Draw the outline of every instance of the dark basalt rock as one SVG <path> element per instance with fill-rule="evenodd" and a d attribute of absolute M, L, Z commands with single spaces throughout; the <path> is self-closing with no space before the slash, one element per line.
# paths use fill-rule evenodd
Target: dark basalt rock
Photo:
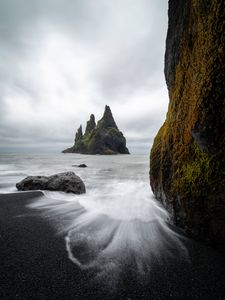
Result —
<path fill-rule="evenodd" d="M 95 117 L 92 113 L 90 116 L 90 120 L 88 121 L 87 122 L 85 133 L 86 137 L 90 132 L 91 134 L 92 130 L 96 127 L 95 118 Z"/>
<path fill-rule="evenodd" d="M 113 117 L 110 107 L 106 105 L 105 108 L 105 110 L 103 116 L 101 120 L 99 120 L 98 125 L 99 126 L 102 128 L 114 128 L 118 130 L 118 128 Z"/>
<path fill-rule="evenodd" d="M 89 121 L 88 120 L 84 136 L 82 133 L 82 127 L 79 128 L 76 134 L 74 146 L 63 151 L 63 153 L 71 153 L 94 154 L 129 154 L 129 151 L 126 146 L 126 140 L 122 133 L 118 128 L 116 124 L 109 106 L 106 105 L 104 113 L 102 118 L 98 122 L 96 126 L 94 115 L 92 114 Z"/>
<path fill-rule="evenodd" d="M 62 191 L 68 193 L 70 193 L 81 194 L 86 192 L 85 186 L 83 182 L 79 176 L 78 176 L 73 172 L 65 172 L 63 173 L 59 173 L 48 177 L 46 176 L 29 176 L 24 179 L 18 183 L 16 185 L 17 189 L 21 191 L 36 190 Z"/>
<path fill-rule="evenodd" d="M 81 124 L 77 131 L 75 135 L 75 142 L 74 146 L 73 146 L 62 151 L 62 153 L 71 153 L 76 152 L 74 153 L 79 153 L 78 151 L 80 147 L 81 141 L 82 143 L 83 135 L 82 126 Z"/>
<path fill-rule="evenodd" d="M 85 164 L 82 164 L 78 165 L 72 165 L 73 167 L 86 168 L 88 166 Z"/>
<path fill-rule="evenodd" d="M 169 0 L 169 25 L 166 43 L 165 66 L 165 75 L 170 101 L 166 120 L 155 138 L 150 157 L 150 180 L 152 189 L 156 197 L 172 212 L 175 223 L 185 228 L 188 233 L 197 238 L 209 242 L 215 246 L 225 248 L 225 137 L 224 133 L 225 123 L 225 106 L 224 87 L 225 65 L 225 13 L 223 1 L 217 0 L 213 1 L 187 0 L 181 1 Z"/>
<path fill-rule="evenodd" d="M 80 168 L 86 168 L 88 166 L 85 164 L 81 164 L 77 166 Z"/>

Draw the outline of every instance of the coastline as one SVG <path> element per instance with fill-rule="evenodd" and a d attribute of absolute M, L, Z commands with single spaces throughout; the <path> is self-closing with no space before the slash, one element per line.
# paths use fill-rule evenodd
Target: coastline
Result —
<path fill-rule="evenodd" d="M 45 195 L 41 192 L 20 192 L 9 194 L 0 194 L 0 258 L 1 262 L 0 283 L 0 299 L 7 299 L 113 299 L 211 299 L 223 299 L 225 293 L 224 272 L 225 257 L 213 250 L 191 240 L 185 242 L 190 258 L 188 262 L 183 261 L 180 256 L 165 256 L 162 262 L 154 261 L 148 277 L 143 279 L 143 282 L 137 281 L 135 270 L 132 265 L 127 265 L 115 291 L 105 290 L 101 281 L 97 286 L 90 285 L 92 274 L 87 271 L 83 271 L 70 261 L 66 250 L 65 239 L 66 233 L 61 235 L 57 234 L 49 219 L 42 216 L 39 211 L 30 208 L 26 205 Z"/>

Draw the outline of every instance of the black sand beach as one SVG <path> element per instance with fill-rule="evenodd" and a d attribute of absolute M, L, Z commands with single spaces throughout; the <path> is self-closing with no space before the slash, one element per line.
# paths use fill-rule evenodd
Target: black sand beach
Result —
<path fill-rule="evenodd" d="M 225 300 L 225 256 L 211 249 L 190 240 L 185 242 L 188 249 L 190 258 L 189 262 L 185 262 L 178 256 L 162 262 L 155 262 L 152 266 L 151 276 L 141 283 L 137 281 L 132 265 L 128 265 L 123 275 L 117 291 L 104 290 L 99 286 L 89 286 L 89 279 L 92 275 L 81 270 L 68 259 L 65 244 L 64 235 L 58 235 L 48 219 L 42 217 L 38 212 L 27 207 L 28 203 L 43 195 L 41 192 L 24 192 L 26 193 L 0 194 L 0 258 L 1 262 L 0 283 L 0 299 L 205 299 Z"/>
<path fill-rule="evenodd" d="M 37 213 L 33 212 L 26 207 L 30 200 L 41 196 L 42 192 L 28 192 L 4 195 L 0 195 L 0 237 L 1 241 L 0 252 L 1 265 L 0 282 L 0 299 L 84 299 L 84 293 L 85 287 L 78 286 L 81 281 L 85 284 L 86 280 L 84 275 L 79 270 L 67 257 L 65 245 L 64 236 L 56 235 L 52 226 L 48 223 L 46 219 L 41 218 Z"/>

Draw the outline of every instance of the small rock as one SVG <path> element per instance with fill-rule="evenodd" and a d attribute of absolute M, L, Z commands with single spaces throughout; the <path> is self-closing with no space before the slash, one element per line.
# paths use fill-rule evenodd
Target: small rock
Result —
<path fill-rule="evenodd" d="M 77 166 L 81 168 L 86 168 L 88 166 L 85 164 L 81 164 Z"/>
<path fill-rule="evenodd" d="M 84 183 L 79 176 L 78 176 L 73 172 L 65 172 L 56 174 L 48 177 L 46 176 L 29 176 L 24 179 L 18 183 L 16 185 L 17 189 L 20 190 L 24 191 L 31 190 L 43 190 L 58 191 L 62 191 L 67 193 L 71 193 L 80 194 L 87 192 L 86 191 Z"/>
<path fill-rule="evenodd" d="M 88 166 L 85 164 L 82 164 L 78 165 L 72 165 L 72 167 L 86 168 Z"/>

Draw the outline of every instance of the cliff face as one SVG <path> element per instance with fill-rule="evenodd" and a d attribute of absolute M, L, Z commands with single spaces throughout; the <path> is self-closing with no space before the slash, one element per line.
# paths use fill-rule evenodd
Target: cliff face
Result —
<path fill-rule="evenodd" d="M 129 151 L 126 146 L 126 140 L 122 133 L 118 128 L 116 124 L 109 106 L 106 106 L 102 119 L 98 121 L 97 126 L 95 122 L 95 118 L 93 114 L 91 115 L 86 127 L 84 136 L 82 132 L 82 127 L 80 126 L 76 134 L 75 138 L 75 142 L 73 146 L 63 151 L 65 153 L 71 153 L 94 154 L 129 154 Z"/>
<path fill-rule="evenodd" d="M 170 100 L 166 120 L 155 138 L 150 157 L 150 180 L 152 189 L 156 197 L 172 212 L 175 222 L 185 228 L 192 236 L 209 241 L 219 247 L 225 247 L 225 100 L 224 94 L 225 72 L 225 11 L 223 1 L 219 0 L 202 1 L 198 0 L 183 1 L 169 0 L 169 24 L 166 43 L 165 66 L 165 74 Z"/>

